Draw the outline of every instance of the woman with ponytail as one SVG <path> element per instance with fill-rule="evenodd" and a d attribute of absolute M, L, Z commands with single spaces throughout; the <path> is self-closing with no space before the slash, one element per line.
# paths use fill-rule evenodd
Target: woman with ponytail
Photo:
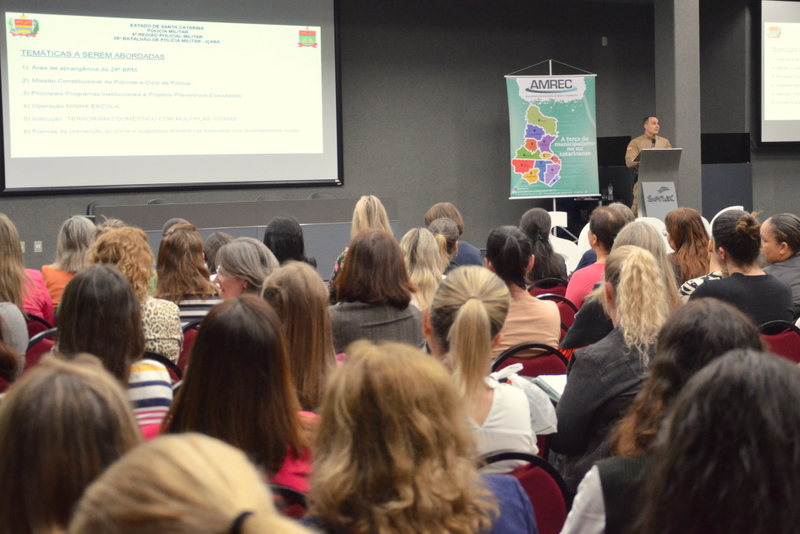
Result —
<path fill-rule="evenodd" d="M 607 257 L 602 292 L 604 307 L 614 326 L 614 330 L 598 342 L 575 352 L 568 368 L 568 381 L 557 407 L 558 431 L 550 440 L 551 449 L 562 455 L 560 468 L 568 487 L 573 491 L 594 462 L 608 455 L 608 434 L 641 388 L 649 370 L 649 361 L 653 353 L 658 331 L 673 309 L 674 303 L 669 298 L 660 267 L 651 253 L 639 247 L 629 245 L 617 248 Z"/>
<path fill-rule="evenodd" d="M 411 303 L 423 310 L 429 305 L 434 293 L 443 280 L 443 273 L 449 262 L 449 257 L 446 250 L 446 238 L 440 234 L 435 235 L 424 227 L 412 229 L 404 235 L 400 242 L 400 246 L 403 251 L 410 281 L 418 289 L 413 294 Z"/>
<path fill-rule="evenodd" d="M 492 230 L 487 241 L 486 263 L 488 268 L 495 273 L 505 282 L 511 297 L 508 314 L 501 331 L 502 339 L 492 351 L 494 358 L 507 349 L 524 342 L 537 342 L 557 347 L 560 337 L 560 314 L 555 302 L 540 300 L 530 295 L 526 289 L 526 276 L 538 260 L 534 259 L 532 242 L 522 230 L 513 226 L 504 226 Z"/>
<path fill-rule="evenodd" d="M 492 351 L 502 338 L 500 332 L 508 312 L 510 299 L 508 289 L 501 279 L 485 268 L 474 266 L 465 266 L 452 271 L 436 292 L 430 307 L 424 314 L 423 331 L 431 354 L 446 365 L 452 373 L 456 388 L 464 402 L 473 427 L 478 436 L 478 453 L 482 454 L 505 449 L 537 452 L 530 424 L 530 410 L 526 395 L 520 390 L 487 378 L 491 370 Z M 491 464 L 496 470 L 511 470 L 514 466 Z"/>
<path fill-rule="evenodd" d="M 713 297 L 732 304 L 751 317 L 757 326 L 776 320 L 793 321 L 794 308 L 791 287 L 785 282 L 772 275 L 765 273 L 758 264 L 762 241 L 759 222 L 754 215 L 741 210 L 728 210 L 719 215 L 715 220 L 712 228 L 713 254 L 723 268 L 729 273 L 729 277 L 721 280 L 709 280 L 696 289 L 690 299 Z"/>
<path fill-rule="evenodd" d="M 551 225 L 551 218 L 549 213 L 541 208 L 532 208 L 523 215 L 519 223 L 520 229 L 531 239 L 535 261 L 532 268 L 528 273 L 526 278 L 528 283 L 532 284 L 540 280 L 548 278 L 558 278 L 566 280 L 567 276 L 567 270 L 564 258 L 555 252 L 549 240 Z"/>

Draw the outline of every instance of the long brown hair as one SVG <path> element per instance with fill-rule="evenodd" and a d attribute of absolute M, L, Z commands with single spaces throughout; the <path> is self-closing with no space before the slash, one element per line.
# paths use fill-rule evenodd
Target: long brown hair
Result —
<path fill-rule="evenodd" d="M 416 288 L 412 285 L 408 275 L 402 250 L 392 234 L 382 230 L 368 230 L 357 234 L 348 247 L 347 255 L 336 282 L 338 301 L 357 302 L 380 305 L 390 305 L 399 309 L 406 309 Z"/>
<path fill-rule="evenodd" d="M 19 235 L 13 222 L 4 214 L 0 213 L 0 301 L 10 302 L 14 304 L 25 314 L 23 302 L 23 296 L 27 293 L 26 284 L 29 279 L 25 271 L 25 267 L 21 248 Z"/>
<path fill-rule="evenodd" d="M 72 363 L 48 355 L 9 390 L 0 407 L 0 477 L 3 489 L 0 501 L 0 532 L 14 534 L 52 531 L 66 528 L 74 506 L 80 498 L 85 488 L 111 464 L 141 442 L 141 435 L 133 416 L 127 396 L 118 382 L 103 370 L 99 362 L 90 355 L 82 354 Z"/>
<path fill-rule="evenodd" d="M 326 380 L 336 363 L 332 336 L 330 315 L 328 310 L 329 294 L 327 287 L 315 270 L 305 262 L 291 261 L 273 272 L 265 281 L 262 294 L 265 300 L 271 304 L 280 317 L 286 337 L 289 362 L 300 402 L 303 409 L 313 411 L 320 405 Z"/>
<path fill-rule="evenodd" d="M 665 219 L 666 229 L 674 244 L 675 250 L 670 259 L 680 267 L 681 283 L 708 274 L 709 262 L 707 249 L 709 238 L 701 217 L 697 211 L 691 208 L 679 208 L 668 213 Z"/>
<path fill-rule="evenodd" d="M 191 364 L 187 369 L 183 383 L 164 422 L 164 431 L 168 433 L 199 432 L 220 439 L 245 451 L 255 463 L 274 473 L 279 470 L 289 451 L 296 455 L 302 447 L 298 412 L 300 407 L 292 380 L 282 327 L 273 309 L 262 299 L 253 295 L 243 295 L 238 299 L 232 299 L 212 308 L 201 324 L 191 354 Z"/>
<path fill-rule="evenodd" d="M 202 238 L 192 225 L 188 223 L 178 223 L 170 228 L 162 240 L 159 248 L 157 269 L 158 279 L 158 287 L 155 297 L 164 299 L 177 303 L 186 298 L 191 297 L 209 298 L 218 294 L 216 286 L 210 282 L 210 274 L 204 262 L 203 251 L 204 244 Z"/>
<path fill-rule="evenodd" d="M 79 272 L 70 280 L 65 289 L 61 300 L 57 338 L 58 352 L 67 357 L 80 353 L 90 353 L 100 358 L 106 369 L 123 383 L 127 382 L 131 364 L 142 357 L 145 344 L 140 304 L 129 283 L 117 269 L 110 265 L 94 265 Z"/>

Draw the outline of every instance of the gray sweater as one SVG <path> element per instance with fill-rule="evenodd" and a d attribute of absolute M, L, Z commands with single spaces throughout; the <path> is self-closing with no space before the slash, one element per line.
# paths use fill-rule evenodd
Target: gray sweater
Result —
<path fill-rule="evenodd" d="M 330 307 L 335 351 L 339 353 L 343 352 L 349 344 L 357 340 L 366 339 L 374 342 L 385 340 L 405 343 L 418 347 L 422 347 L 424 343 L 421 325 L 421 311 L 412 304 L 401 310 L 389 305 L 372 305 L 360 302 L 341 302 Z"/>

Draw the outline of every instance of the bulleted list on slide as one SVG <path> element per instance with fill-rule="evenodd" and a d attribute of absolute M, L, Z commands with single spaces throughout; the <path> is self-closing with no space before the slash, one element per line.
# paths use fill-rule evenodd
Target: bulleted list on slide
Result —
<path fill-rule="evenodd" d="M 776 22 L 766 22 L 764 30 L 764 64 L 763 68 L 764 84 L 764 119 L 770 121 L 793 121 L 800 120 L 800 23 Z"/>
<path fill-rule="evenodd" d="M 312 154 L 323 153 L 321 27 L 112 18 L 28 13 L 6 13 L 10 140 L 11 158 L 175 155 Z"/>

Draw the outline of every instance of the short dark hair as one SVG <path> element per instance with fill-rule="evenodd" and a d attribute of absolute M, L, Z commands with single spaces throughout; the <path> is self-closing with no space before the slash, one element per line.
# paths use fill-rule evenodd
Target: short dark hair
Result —
<path fill-rule="evenodd" d="M 722 247 L 734 262 L 741 265 L 749 265 L 754 263 L 758 258 L 761 248 L 760 224 L 755 215 L 741 210 L 727 210 L 717 216 L 713 222 L 712 233 L 715 247 Z"/>
<path fill-rule="evenodd" d="M 293 217 L 287 216 L 277 216 L 270 221 L 266 228 L 263 243 L 270 249 L 277 259 L 280 265 L 290 260 L 309 262 L 305 254 L 303 231 L 299 223 Z"/>
<path fill-rule="evenodd" d="M 216 255 L 219 249 L 224 245 L 233 241 L 235 237 L 223 232 L 212 232 L 205 241 L 203 251 L 205 258 L 206 264 L 210 274 L 216 274 L 216 270 L 217 266 L 216 261 Z"/>
<path fill-rule="evenodd" d="M 643 125 L 648 123 L 646 122 L 648 122 L 650 118 L 657 118 L 657 116 L 653 115 L 647 115 L 643 120 Z"/>
<path fill-rule="evenodd" d="M 492 230 L 487 240 L 486 250 L 486 257 L 491 263 L 492 269 L 506 284 L 513 284 L 524 289 L 526 285 L 526 272 L 533 250 L 533 246 L 529 237 L 517 227 L 511 226 L 502 226 Z"/>
<path fill-rule="evenodd" d="M 282 326 L 272 307 L 265 300 L 253 295 L 243 295 L 213 307 L 201 324 L 192 349 L 191 365 L 187 369 L 182 386 L 165 420 L 164 427 L 166 433 L 198 432 L 217 438 L 241 449 L 256 463 L 275 474 L 285 460 L 288 451 L 298 455 L 302 446 L 298 414 L 300 407 L 292 380 Z"/>
<path fill-rule="evenodd" d="M 793 214 L 787 213 L 780 213 L 769 218 L 773 232 L 778 243 L 786 243 L 794 254 L 800 253 L 800 218 Z"/>
<path fill-rule="evenodd" d="M 180 217 L 176 217 L 170 219 L 163 224 L 162 229 L 162 237 L 165 237 L 168 231 L 174 226 L 180 223 L 184 223 L 191 224 L 186 220 Z"/>
<path fill-rule="evenodd" d="M 432 221 L 441 218 L 448 218 L 455 222 L 459 232 L 459 236 L 463 234 L 464 230 L 464 224 L 463 219 L 459 211 L 452 203 L 446 202 L 441 202 L 432 206 L 424 216 L 424 223 L 427 228 Z"/>
<path fill-rule="evenodd" d="M 602 206 L 594 210 L 591 215 L 589 223 L 591 232 L 596 236 L 600 245 L 609 253 L 612 248 L 617 235 L 627 222 L 625 218 L 617 211 L 606 206 Z"/>
<path fill-rule="evenodd" d="M 57 340 L 58 352 L 68 357 L 81 353 L 89 353 L 99 358 L 106 369 L 126 386 L 131 364 L 143 356 L 145 344 L 139 300 L 128 281 L 117 268 L 109 264 L 96 264 L 78 272 L 66 286 L 61 301 L 58 322 Z"/>
<path fill-rule="evenodd" d="M 770 354 L 747 349 L 732 351 L 710 363 L 690 380 L 679 395 L 660 435 L 652 455 L 654 466 L 646 488 L 642 517 L 635 531 L 657 534 L 697 534 L 711 532 L 760 533 L 795 533 L 800 517 L 800 412 L 800 369 L 789 361 Z M 711 494 L 718 497 L 709 502 Z"/>
<path fill-rule="evenodd" d="M 355 302 L 383 305 L 388 304 L 399 309 L 404 309 L 408 306 L 415 288 L 409 279 L 402 250 L 393 235 L 383 230 L 367 230 L 358 234 L 350 244 L 336 283 L 338 301 Z"/>

